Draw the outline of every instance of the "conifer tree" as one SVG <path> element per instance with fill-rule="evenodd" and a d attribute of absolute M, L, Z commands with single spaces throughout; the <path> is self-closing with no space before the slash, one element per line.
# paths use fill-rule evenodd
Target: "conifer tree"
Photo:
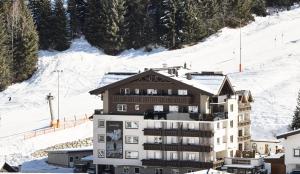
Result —
<path fill-rule="evenodd" d="M 103 0 L 102 7 L 103 7 L 104 17 L 104 21 L 103 42 L 103 46 L 104 52 L 108 54 L 115 55 L 119 53 L 125 49 L 124 42 L 124 14 L 125 16 L 124 0 Z"/>
<path fill-rule="evenodd" d="M 39 12 L 39 19 L 37 23 L 37 29 L 39 36 L 39 45 L 40 49 L 48 50 L 51 46 L 52 40 L 51 41 L 52 35 L 52 30 L 53 24 L 51 24 L 52 22 L 52 17 L 50 0 L 39 0 L 38 10 Z"/>
<path fill-rule="evenodd" d="M 297 104 L 296 109 L 295 109 L 293 118 L 292 122 L 291 127 L 293 130 L 298 129 L 300 129 L 300 90 L 298 93 Z"/>
<path fill-rule="evenodd" d="M 10 59 L 9 61 L 7 42 L 8 44 L 8 38 L 5 23 L 4 18 L 3 20 L 4 16 L 2 13 L 3 12 L 1 6 L 0 9 L 0 91 L 4 90 L 11 82 L 11 72 L 10 68 L 11 64 Z"/>
<path fill-rule="evenodd" d="M 161 30 L 160 37 L 161 42 L 165 47 L 169 48 L 173 48 L 174 49 L 176 45 L 176 18 L 175 20 L 176 14 L 176 5 L 174 0 L 163 0 L 162 3 L 161 8 L 160 27 L 160 32 Z"/>
<path fill-rule="evenodd" d="M 102 47 L 103 38 L 104 26 L 105 20 L 108 20 L 103 18 L 104 17 L 102 7 L 102 0 L 101 2 L 98 0 L 88 0 L 87 3 L 87 14 L 86 14 L 84 31 L 85 37 L 90 44 L 97 47 Z"/>
<path fill-rule="evenodd" d="M 78 18 L 77 7 L 76 0 L 68 0 L 68 7 L 67 11 L 69 15 L 70 29 L 70 34 L 72 38 L 74 38 L 78 36 L 79 34 L 79 30 L 80 22 L 79 24 Z"/>
<path fill-rule="evenodd" d="M 65 10 L 63 6 L 63 1 L 61 0 L 56 0 L 55 3 L 53 18 L 53 26 L 55 27 L 52 27 L 53 48 L 56 50 L 61 51 L 68 49 L 70 45 L 69 38 L 69 36 L 67 28 L 67 19 Z"/>
<path fill-rule="evenodd" d="M 253 0 L 251 11 L 253 13 L 259 16 L 265 16 L 267 15 L 266 8 L 265 0 Z"/>

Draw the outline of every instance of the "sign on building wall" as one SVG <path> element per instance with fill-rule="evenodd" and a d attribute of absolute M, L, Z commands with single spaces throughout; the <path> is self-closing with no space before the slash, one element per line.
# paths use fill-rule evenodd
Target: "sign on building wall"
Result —
<path fill-rule="evenodd" d="M 123 158 L 123 122 L 121 121 L 107 121 L 106 124 L 107 124 L 106 127 L 106 158 Z"/>

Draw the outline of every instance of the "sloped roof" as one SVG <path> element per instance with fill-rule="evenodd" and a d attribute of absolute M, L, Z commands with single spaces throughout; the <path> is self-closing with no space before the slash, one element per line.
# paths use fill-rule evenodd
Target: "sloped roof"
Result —
<path fill-rule="evenodd" d="M 296 130 L 291 131 L 281 134 L 277 135 L 277 139 L 285 138 L 286 140 L 287 137 L 295 135 L 300 134 L 300 129 L 298 129 Z"/>
<path fill-rule="evenodd" d="M 185 70 L 178 70 L 178 75 L 170 74 L 165 70 L 156 70 L 150 69 L 150 70 L 137 74 L 131 74 L 127 75 L 121 74 L 113 74 L 111 73 L 105 74 L 99 86 L 101 86 L 99 88 L 94 90 L 90 91 L 90 95 L 91 94 L 97 95 L 112 87 L 115 87 L 119 85 L 125 84 L 131 81 L 133 81 L 141 77 L 145 76 L 149 74 L 153 74 L 160 75 L 169 80 L 175 82 L 184 84 L 199 90 L 203 93 L 207 95 L 219 95 L 223 86 L 227 81 L 233 93 L 234 92 L 233 88 L 227 76 L 222 74 L 208 74 L 194 73 L 188 72 Z M 191 79 L 187 79 L 187 74 L 190 74 Z"/>

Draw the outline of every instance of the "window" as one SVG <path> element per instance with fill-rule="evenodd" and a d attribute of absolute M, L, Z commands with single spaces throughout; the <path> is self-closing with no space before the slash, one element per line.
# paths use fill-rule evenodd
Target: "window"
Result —
<path fill-rule="evenodd" d="M 129 167 L 128 166 L 124 166 L 123 171 L 124 174 L 129 174 Z"/>
<path fill-rule="evenodd" d="M 140 94 L 140 90 L 139 89 L 135 89 L 135 94 L 138 95 Z"/>
<path fill-rule="evenodd" d="M 233 128 L 233 120 L 231 120 L 230 123 L 230 127 Z"/>
<path fill-rule="evenodd" d="M 73 157 L 70 157 L 69 160 L 69 162 L 73 162 L 74 161 Z"/>
<path fill-rule="evenodd" d="M 217 129 L 221 128 L 220 127 L 220 123 L 217 123 Z"/>
<path fill-rule="evenodd" d="M 105 121 L 103 120 L 98 120 L 98 128 L 104 128 L 105 126 Z"/>
<path fill-rule="evenodd" d="M 173 129 L 177 129 L 178 127 L 178 123 L 176 123 L 172 122 L 171 125 L 172 130 Z"/>
<path fill-rule="evenodd" d="M 117 104 L 117 111 L 122 112 L 126 112 L 127 110 L 127 105 L 125 104 Z"/>
<path fill-rule="evenodd" d="M 198 106 L 188 106 L 188 112 L 191 113 L 197 113 L 198 111 Z"/>
<path fill-rule="evenodd" d="M 178 155 L 177 152 L 171 152 L 170 155 L 170 159 L 173 160 L 177 160 L 178 159 Z"/>
<path fill-rule="evenodd" d="M 176 144 L 177 142 L 177 137 L 171 137 L 171 142 L 172 144 Z"/>
<path fill-rule="evenodd" d="M 233 157 L 233 150 L 231 150 L 230 153 L 230 157 Z"/>
<path fill-rule="evenodd" d="M 230 106 L 230 111 L 233 112 L 234 108 L 232 103 Z"/>
<path fill-rule="evenodd" d="M 139 127 L 139 122 L 135 121 L 126 121 L 125 124 L 125 128 L 128 129 L 138 129 Z"/>
<path fill-rule="evenodd" d="M 178 91 L 178 95 L 188 95 L 188 93 L 186 89 L 179 89 Z"/>
<path fill-rule="evenodd" d="M 76 155 L 75 160 L 78 160 L 80 158 L 77 156 Z"/>
<path fill-rule="evenodd" d="M 172 89 L 168 89 L 168 95 L 172 95 Z"/>
<path fill-rule="evenodd" d="M 188 129 L 193 130 L 195 127 L 194 123 L 188 123 Z"/>
<path fill-rule="evenodd" d="M 139 105 L 135 105 L 135 110 L 138 111 L 140 110 Z"/>
<path fill-rule="evenodd" d="M 187 156 L 188 160 L 194 161 L 196 157 L 197 156 L 193 153 L 188 153 Z"/>
<path fill-rule="evenodd" d="M 135 174 L 140 174 L 140 168 L 134 168 L 134 170 Z"/>
<path fill-rule="evenodd" d="M 158 112 L 162 112 L 163 110 L 163 105 L 154 105 L 154 111 Z"/>
<path fill-rule="evenodd" d="M 294 157 L 300 157 L 300 149 L 294 149 Z"/>
<path fill-rule="evenodd" d="M 99 149 L 98 150 L 98 158 L 105 158 L 105 150 Z"/>
<path fill-rule="evenodd" d="M 163 174 L 163 169 L 161 168 L 155 168 L 155 174 Z"/>
<path fill-rule="evenodd" d="M 179 174 L 179 169 L 171 169 L 171 174 Z"/>
<path fill-rule="evenodd" d="M 129 88 L 125 88 L 125 95 L 131 94 L 130 93 L 130 89 Z"/>
<path fill-rule="evenodd" d="M 162 158 L 161 153 L 162 152 L 154 152 L 154 159 L 161 159 Z"/>
<path fill-rule="evenodd" d="M 195 139 L 193 138 L 188 138 L 188 144 L 194 144 L 195 143 Z"/>
<path fill-rule="evenodd" d="M 161 143 L 162 142 L 162 138 L 160 137 L 154 137 L 154 143 Z"/>
<path fill-rule="evenodd" d="M 98 134 L 98 143 L 105 143 L 105 135 L 101 134 Z"/>
<path fill-rule="evenodd" d="M 169 111 L 172 112 L 178 112 L 179 107 L 177 106 L 171 106 L 173 105 L 169 106 Z"/>
<path fill-rule="evenodd" d="M 147 94 L 150 95 L 156 95 L 157 93 L 157 89 L 147 89 Z"/>
<path fill-rule="evenodd" d="M 217 138 L 217 144 L 220 144 L 220 138 Z"/>
<path fill-rule="evenodd" d="M 125 151 L 125 158 L 128 159 L 138 159 L 139 154 L 138 151 Z"/>
<path fill-rule="evenodd" d="M 125 89 L 124 88 L 120 88 L 120 94 L 125 94 Z"/>
<path fill-rule="evenodd" d="M 138 136 L 125 136 L 126 142 L 126 144 L 138 144 Z"/>
<path fill-rule="evenodd" d="M 233 135 L 231 135 L 230 138 L 230 142 L 233 143 Z"/>
<path fill-rule="evenodd" d="M 162 128 L 162 122 L 157 121 L 157 122 L 154 123 L 154 127 L 157 128 Z"/>

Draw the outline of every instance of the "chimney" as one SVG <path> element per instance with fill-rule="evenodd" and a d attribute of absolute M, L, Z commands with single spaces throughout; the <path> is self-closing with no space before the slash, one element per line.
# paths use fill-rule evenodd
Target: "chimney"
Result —
<path fill-rule="evenodd" d="M 186 76 L 186 77 L 188 80 L 192 80 L 192 76 L 191 73 L 187 73 Z"/>

